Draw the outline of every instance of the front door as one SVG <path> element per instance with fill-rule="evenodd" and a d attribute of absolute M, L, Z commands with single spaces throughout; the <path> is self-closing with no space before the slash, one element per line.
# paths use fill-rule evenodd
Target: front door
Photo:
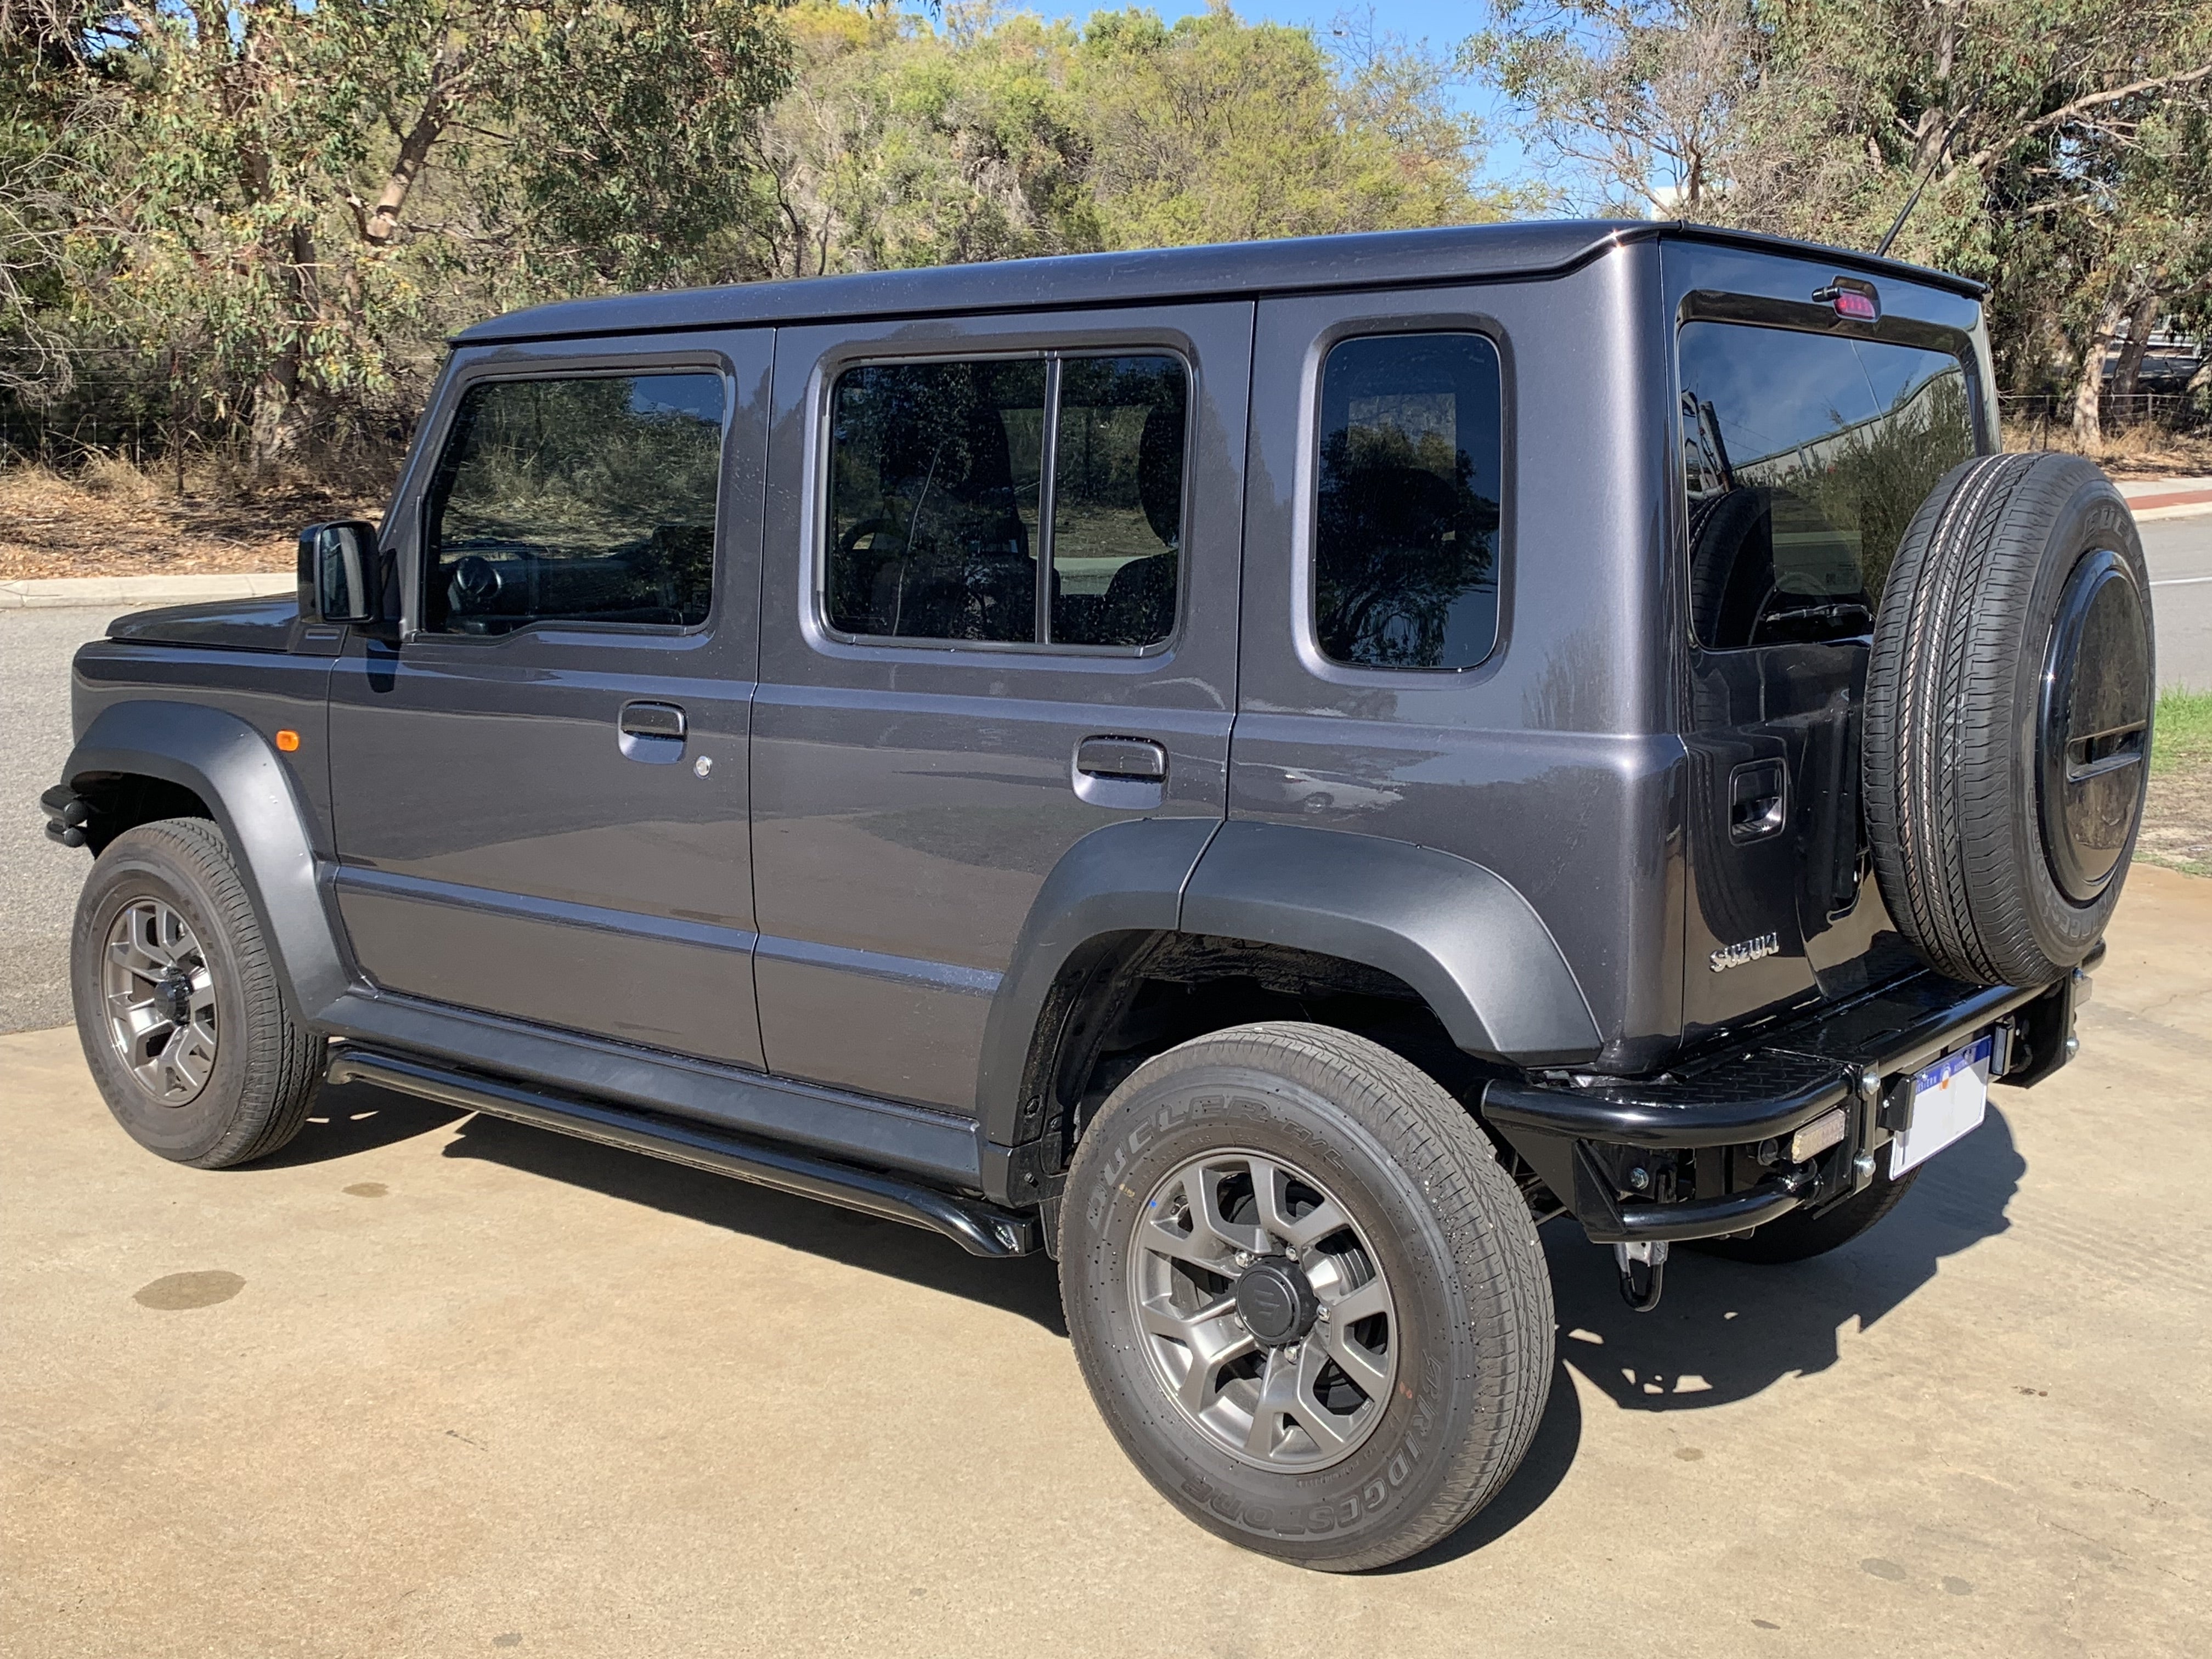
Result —
<path fill-rule="evenodd" d="M 1232 708 L 1250 306 L 1228 303 L 1116 313 L 781 331 L 779 337 L 753 763 L 758 994 L 767 1062 L 773 1073 L 972 1113 L 985 1018 L 1032 902 L 1056 862 L 1084 836 L 1120 819 L 1151 816 L 1219 819 Z"/>
<path fill-rule="evenodd" d="M 380 989 L 743 1066 L 762 1064 L 753 997 L 746 757 L 756 646 L 756 559 L 770 339 L 766 331 L 588 352 L 477 354 L 458 360 L 386 532 L 401 547 L 405 615 L 400 642 L 354 641 L 333 679 L 331 734 L 339 905 L 359 966 Z"/>

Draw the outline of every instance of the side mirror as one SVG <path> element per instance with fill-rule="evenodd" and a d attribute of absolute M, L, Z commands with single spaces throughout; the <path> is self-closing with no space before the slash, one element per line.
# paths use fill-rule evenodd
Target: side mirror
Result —
<path fill-rule="evenodd" d="M 300 611 L 303 619 L 330 623 L 363 623 L 379 621 L 384 587 L 374 526 L 363 521 L 337 521 L 310 526 L 301 532 L 298 544 L 298 584 Z"/>

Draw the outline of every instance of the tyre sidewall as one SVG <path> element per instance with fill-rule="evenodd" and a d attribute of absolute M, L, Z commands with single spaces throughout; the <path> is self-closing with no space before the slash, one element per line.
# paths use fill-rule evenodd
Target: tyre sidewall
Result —
<path fill-rule="evenodd" d="M 2080 561 L 2095 550 L 2110 550 L 2121 557 L 2143 599 L 2146 624 L 2149 620 L 2148 578 L 2136 526 L 2124 499 L 2110 483 L 2094 472 L 2084 480 L 2054 520 L 2021 629 L 2013 691 L 2016 776 L 2012 798 L 2015 805 L 2013 838 L 2016 866 L 2024 874 L 2020 893 L 2028 931 L 2050 966 L 2046 980 L 2080 963 L 2104 934 L 2119 897 L 2140 829 L 2140 811 L 2112 870 L 2097 896 L 2085 904 L 2070 901 L 2057 884 L 2044 841 L 2040 769 L 2043 681 L 2061 599 Z"/>
<path fill-rule="evenodd" d="M 112 1115 L 138 1144 L 173 1161 L 194 1164 L 220 1152 L 240 1124 L 240 1109 L 247 1091 L 254 1037 L 235 941 L 201 874 L 159 841 L 126 834 L 101 854 L 79 900 L 72 937 L 70 985 L 79 1034 L 89 1067 Z M 190 1103 L 167 1106 L 150 1098 L 130 1073 L 109 1035 L 101 979 L 106 944 L 116 916 L 127 906 L 147 897 L 173 904 L 191 927 L 212 971 L 216 1007 L 216 1060 L 204 1085 Z"/>
<path fill-rule="evenodd" d="M 1215 1065 L 1184 1069 L 1136 1092 L 1106 1125 L 1110 1141 L 1085 1140 L 1080 1206 L 1071 1200 L 1063 1221 L 1071 1336 L 1103 1415 L 1129 1457 L 1193 1518 L 1223 1537 L 1286 1559 L 1316 1564 L 1364 1554 L 1405 1519 L 1419 1516 L 1448 1474 L 1446 1451 L 1471 1429 L 1473 1390 L 1451 1385 L 1474 1369 L 1472 1310 L 1453 1280 L 1449 1248 L 1416 1189 L 1369 1133 L 1313 1090 L 1249 1066 Z M 1129 1309 L 1130 1254 L 1145 1202 L 1170 1172 L 1190 1158 L 1233 1146 L 1283 1158 L 1321 1179 L 1352 1214 L 1392 1286 L 1398 1371 L 1383 1420 L 1349 1457 L 1310 1474 L 1273 1473 L 1237 1460 L 1190 1426 L 1158 1380 Z"/>

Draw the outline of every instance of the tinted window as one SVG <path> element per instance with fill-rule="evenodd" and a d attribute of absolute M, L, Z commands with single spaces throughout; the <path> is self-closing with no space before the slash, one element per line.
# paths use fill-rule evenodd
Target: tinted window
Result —
<path fill-rule="evenodd" d="M 1680 330 L 1681 432 L 1688 490 L 1692 616 L 1697 639 L 1711 648 L 1854 638 L 1869 632 L 1889 564 L 1916 510 L 1943 474 L 1975 452 L 1970 405 L 1960 361 L 1941 353 L 1888 343 L 1732 324 L 1696 322 Z"/>
<path fill-rule="evenodd" d="M 1174 626 L 1180 540 L 1185 417 L 1185 369 L 1176 358 L 1152 356 L 871 365 L 849 370 L 838 380 L 831 406 L 830 538 L 824 608 L 831 626 L 851 635 L 952 641 L 1139 647 L 1164 640 Z M 1047 409 L 1058 385 L 1057 448 L 1049 478 L 1043 463 Z"/>
<path fill-rule="evenodd" d="M 1489 341 L 1474 334 L 1381 336 L 1343 342 L 1330 351 L 1323 373 L 1316 562 L 1317 627 L 1322 650 L 1338 662 L 1370 667 L 1454 669 L 1476 665 L 1490 653 L 1497 631 L 1502 410 L 1498 355 Z"/>
<path fill-rule="evenodd" d="M 427 507 L 426 630 L 492 635 L 553 619 L 599 625 L 693 625 L 705 621 L 710 598 L 724 396 L 720 377 L 708 373 L 489 382 L 465 393 L 434 476 Z"/>
<path fill-rule="evenodd" d="M 1186 418 L 1185 372 L 1179 360 L 1159 356 L 1072 358 L 1061 363 L 1054 489 L 1050 638 L 1054 642 L 1139 647 L 1162 641 L 1173 630 L 1182 526 Z"/>
<path fill-rule="evenodd" d="M 850 634 L 968 641 L 1029 641 L 1036 638 L 1036 564 L 1047 364 L 1029 361 L 876 365 L 850 369 L 836 383 L 831 421 L 830 542 L 827 607 L 831 625 Z"/>

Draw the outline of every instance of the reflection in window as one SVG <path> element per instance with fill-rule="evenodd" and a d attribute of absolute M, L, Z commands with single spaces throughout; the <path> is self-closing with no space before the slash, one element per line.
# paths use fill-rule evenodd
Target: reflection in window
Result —
<path fill-rule="evenodd" d="M 1710 648 L 1853 639 L 1869 633 L 1887 572 L 1911 518 L 1937 481 L 1975 451 L 1964 372 L 1954 356 L 1901 345 L 1741 325 L 1694 322 L 1680 330 L 1681 431 L 1688 493 L 1692 613 L 1696 638 Z"/>
<path fill-rule="evenodd" d="M 1186 423 L 1186 369 L 1175 357 L 1137 356 L 865 365 L 845 372 L 833 393 L 830 434 L 830 499 L 825 607 L 830 625 L 847 634 L 911 639 L 1139 647 L 1163 641 L 1173 630 L 1178 587 Z M 1049 482 L 1042 462 L 1046 410 L 1058 385 L 1057 447 Z"/>
<path fill-rule="evenodd" d="M 706 620 L 710 597 L 724 396 L 720 375 L 698 373 L 499 381 L 475 386 L 462 398 L 428 492 L 423 627 L 433 633 L 499 634 L 547 620 L 598 625 L 695 625 Z"/>
<path fill-rule="evenodd" d="M 1330 350 L 1323 372 L 1316 554 L 1316 605 L 1320 647 L 1335 661 L 1367 667 L 1455 669 L 1474 665 L 1489 654 L 1497 634 L 1502 412 L 1498 355 L 1491 342 L 1476 334 L 1377 336 L 1344 342 Z"/>
<path fill-rule="evenodd" d="M 832 626 L 851 634 L 969 641 L 1026 641 L 1036 638 L 1036 560 L 1047 369 L 1042 360 L 876 365 L 851 369 L 837 382 L 831 418 L 831 493 L 828 612 Z"/>
<path fill-rule="evenodd" d="M 1163 641 L 1173 629 L 1178 576 L 1186 423 L 1184 369 L 1173 357 L 1073 358 L 1061 363 L 1055 468 L 1050 636 L 1054 642 L 1136 647 Z"/>

